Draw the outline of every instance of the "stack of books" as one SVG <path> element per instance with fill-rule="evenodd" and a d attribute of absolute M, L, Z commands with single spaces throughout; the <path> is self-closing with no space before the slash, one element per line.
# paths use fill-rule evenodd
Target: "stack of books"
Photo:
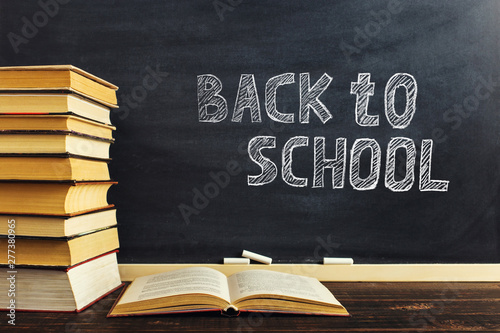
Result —
<path fill-rule="evenodd" d="M 115 182 L 111 181 L 108 167 L 110 146 L 113 141 L 110 108 L 117 108 L 116 86 L 71 65 L 54 66 L 0 67 L 0 308 L 9 310 L 56 311 L 80 311 L 121 286 L 116 254 L 119 247 L 116 211 L 107 201 L 107 191 Z"/>

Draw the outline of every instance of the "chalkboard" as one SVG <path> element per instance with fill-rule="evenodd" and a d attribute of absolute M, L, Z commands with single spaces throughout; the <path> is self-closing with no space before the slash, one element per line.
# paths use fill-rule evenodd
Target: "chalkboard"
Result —
<path fill-rule="evenodd" d="M 109 201 L 117 206 L 121 246 L 120 263 L 220 263 L 223 257 L 239 256 L 244 248 L 274 258 L 274 262 L 319 263 L 324 256 L 351 257 L 358 263 L 500 263 L 500 107 L 499 1 L 255 1 L 241 0 L 168 1 L 116 0 L 0 1 L 0 65 L 72 64 L 119 86 L 119 109 L 112 111 L 116 142 L 111 149 L 110 174 L 120 183 L 109 191 Z"/>

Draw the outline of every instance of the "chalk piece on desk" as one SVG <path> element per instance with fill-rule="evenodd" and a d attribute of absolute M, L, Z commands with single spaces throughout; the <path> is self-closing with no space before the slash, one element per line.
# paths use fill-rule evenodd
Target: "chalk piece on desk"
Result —
<path fill-rule="evenodd" d="M 323 264 L 327 265 L 338 264 L 352 265 L 353 263 L 353 259 L 351 258 L 338 258 L 328 257 L 324 257 Z"/>
<path fill-rule="evenodd" d="M 260 262 L 266 264 L 270 265 L 272 262 L 272 258 L 268 257 L 258 254 L 245 250 L 243 250 L 242 256 L 246 258 Z"/>
<path fill-rule="evenodd" d="M 242 265 L 248 264 L 250 263 L 250 259 L 246 258 L 224 258 L 223 261 L 224 264 L 244 264 Z"/>

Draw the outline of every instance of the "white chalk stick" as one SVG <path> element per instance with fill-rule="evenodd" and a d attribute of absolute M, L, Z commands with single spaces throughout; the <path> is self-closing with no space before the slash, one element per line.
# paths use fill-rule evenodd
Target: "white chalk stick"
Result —
<path fill-rule="evenodd" d="M 353 263 L 354 262 L 352 258 L 338 258 L 328 257 L 324 257 L 323 262 L 323 264 L 328 265 L 335 264 L 339 264 L 352 265 Z"/>
<path fill-rule="evenodd" d="M 223 261 L 224 264 L 244 264 L 242 265 L 248 264 L 250 263 L 250 259 L 246 258 L 224 258 Z"/>
<path fill-rule="evenodd" d="M 245 250 L 243 250 L 242 256 L 246 258 L 260 262 L 266 264 L 270 265 L 272 262 L 272 258 L 268 257 L 258 254 Z"/>

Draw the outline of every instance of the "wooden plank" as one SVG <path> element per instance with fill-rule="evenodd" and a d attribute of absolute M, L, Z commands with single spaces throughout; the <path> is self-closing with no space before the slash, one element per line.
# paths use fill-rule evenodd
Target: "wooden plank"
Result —
<path fill-rule="evenodd" d="M 253 269 L 265 269 L 315 277 L 322 281 L 373 281 L 377 282 L 390 281 L 396 282 L 415 281 L 474 281 L 493 282 L 500 281 L 500 264 L 413 264 L 369 265 L 330 265 L 308 264 L 280 264 L 264 265 L 260 264 L 244 265 L 198 264 L 120 264 L 119 269 L 123 281 L 131 281 L 136 277 L 164 272 L 182 268 L 198 266 L 209 267 L 216 269 L 228 275 L 244 270 Z"/>
<path fill-rule="evenodd" d="M 483 332 L 500 331 L 500 283 L 469 283 L 427 282 L 423 283 L 365 282 L 326 282 L 325 284 L 347 308 L 352 316 L 348 318 L 338 317 L 304 316 L 253 313 L 231 318 L 224 317 L 217 313 L 166 315 L 138 317 L 105 318 L 120 291 L 115 292 L 81 313 L 16 313 L 16 331 L 27 332 L 41 331 L 60 332 L 93 332 L 97 331 L 134 332 L 182 331 L 187 332 L 369 332 L 455 332 L 470 331 Z M 0 322 L 0 330 L 7 326 L 5 319 Z M 457 293 L 450 294 L 448 290 L 453 290 Z M 414 297 L 419 294 L 418 299 Z"/>
<path fill-rule="evenodd" d="M 389 282 L 348 282 L 323 282 L 333 290 L 335 295 L 348 295 L 349 299 L 360 300 L 366 300 L 375 299 L 380 301 L 383 300 L 406 299 L 417 300 L 441 299 L 445 300 L 456 299 L 479 300 L 493 300 L 500 299 L 500 283 L 497 284 L 499 288 L 491 288 L 491 284 L 479 282 L 441 282 L 437 284 L 434 282 L 398 282 L 397 284 L 400 288 L 395 295 L 394 288 L 395 283 Z"/>

